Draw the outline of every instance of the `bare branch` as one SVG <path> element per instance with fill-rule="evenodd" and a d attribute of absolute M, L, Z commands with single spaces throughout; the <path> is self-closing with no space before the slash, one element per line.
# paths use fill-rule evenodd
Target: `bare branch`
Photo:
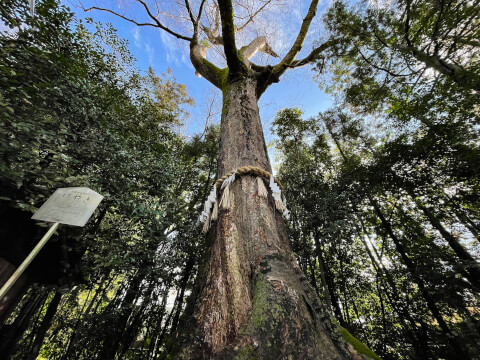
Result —
<path fill-rule="evenodd" d="M 88 8 L 84 8 L 82 4 L 83 10 L 87 12 L 94 10 L 104 11 L 112 14 L 118 17 L 134 24 L 138 26 L 150 26 L 159 28 L 176 37 L 180 39 L 185 40 L 191 42 L 193 39 L 190 37 L 185 36 L 175 32 L 162 24 L 157 18 L 157 17 L 153 15 L 148 6 L 143 0 L 135 0 L 142 4 L 146 10 L 148 15 L 155 23 L 142 23 L 135 20 L 110 9 L 106 8 L 103 8 L 95 6 Z"/>
<path fill-rule="evenodd" d="M 121 14 L 110 9 L 104 8 L 102 8 L 94 6 L 95 7 L 85 8 L 84 7 L 84 11 L 88 12 L 94 10 L 104 11 L 112 14 L 116 16 L 134 24 L 138 26 L 149 26 L 156 27 L 158 26 L 152 23 L 140 23 L 134 20 L 135 19 L 128 18 Z"/>
<path fill-rule="evenodd" d="M 207 98 L 207 106 L 205 110 L 207 114 L 206 115 L 205 126 L 203 131 L 200 137 L 201 139 L 205 135 L 208 129 L 208 127 L 213 118 L 219 115 L 221 111 L 221 106 L 219 106 L 218 101 L 218 92 L 211 89 L 210 88 L 210 92 Z"/>
<path fill-rule="evenodd" d="M 257 15 L 267 6 L 271 3 L 271 0 L 268 0 L 253 14 L 249 16 L 249 19 L 241 26 L 236 28 L 236 31 L 240 32 L 241 31 L 251 22 L 252 22 Z"/>
<path fill-rule="evenodd" d="M 165 26 L 158 20 L 157 16 L 154 16 L 150 9 L 144 0 L 135 0 L 138 2 L 143 5 L 149 17 L 154 21 L 157 26 L 158 27 L 170 34 L 180 39 L 184 40 L 189 41 L 189 42 L 193 40 L 191 37 L 188 37 L 177 33 Z"/>
<path fill-rule="evenodd" d="M 185 6 L 189 15 L 191 21 L 193 26 L 195 27 L 195 22 L 196 22 L 190 7 L 189 1 L 187 0 L 185 0 Z"/>
<path fill-rule="evenodd" d="M 223 39 L 221 35 L 219 35 L 220 19 L 220 14 L 218 4 L 214 6 L 214 15 L 213 19 L 207 19 L 210 24 L 209 28 L 208 26 L 200 25 L 202 29 L 206 35 L 210 43 L 214 45 L 223 45 Z"/>
<path fill-rule="evenodd" d="M 202 30 L 204 31 L 207 36 L 208 40 L 214 45 L 223 45 L 223 40 L 222 36 L 218 36 L 215 28 L 214 30 L 213 30 L 204 26 L 202 26 Z"/>

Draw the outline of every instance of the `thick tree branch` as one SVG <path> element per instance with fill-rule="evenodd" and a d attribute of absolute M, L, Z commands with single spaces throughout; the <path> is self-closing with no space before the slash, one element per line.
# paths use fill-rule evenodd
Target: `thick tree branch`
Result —
<path fill-rule="evenodd" d="M 460 39 L 455 38 L 454 41 L 455 42 L 459 44 L 468 45 L 472 46 L 473 47 L 480 47 L 480 40 L 478 40 L 471 38 L 458 38 Z"/>
<path fill-rule="evenodd" d="M 234 77 L 242 72 L 246 71 L 246 66 L 240 58 L 236 47 L 235 36 L 235 31 L 232 0 L 218 0 L 218 4 L 220 12 L 224 50 L 229 70 L 229 75 Z"/>
<path fill-rule="evenodd" d="M 271 48 L 267 42 L 265 36 L 260 36 L 256 38 L 247 46 L 243 47 L 240 51 L 241 55 L 244 60 L 249 60 L 259 51 L 266 53 L 274 57 L 278 57 L 278 56 Z"/>
<path fill-rule="evenodd" d="M 455 82 L 466 88 L 473 90 L 478 93 L 480 93 L 480 79 L 472 73 L 460 66 L 442 59 L 438 56 L 429 54 L 412 46 L 406 45 L 398 45 L 398 50 L 409 53 L 419 61 L 423 63 L 428 67 L 434 69 L 440 73 L 450 78 Z"/>
<path fill-rule="evenodd" d="M 406 42 L 408 46 L 412 46 L 412 44 L 409 37 L 410 23 L 410 4 L 411 6 L 410 0 L 406 0 L 406 8 L 405 10 L 406 14 L 406 18 L 404 26 L 404 35 Z"/>
<path fill-rule="evenodd" d="M 192 42 L 190 48 L 190 59 L 193 65 L 196 70 L 196 74 L 202 76 L 210 82 L 215 86 L 222 89 L 223 85 L 224 78 L 226 76 L 228 69 L 221 69 L 216 66 L 207 60 L 206 59 L 206 48 L 203 46 Z"/>
<path fill-rule="evenodd" d="M 295 58 L 301 50 L 308 31 L 310 25 L 316 13 L 316 9 L 319 1 L 317 0 L 312 0 L 308 11 L 302 23 L 300 30 L 294 43 L 289 51 L 286 55 L 281 61 L 281 62 L 273 67 L 273 75 L 277 78 L 285 72 L 292 64 Z"/>

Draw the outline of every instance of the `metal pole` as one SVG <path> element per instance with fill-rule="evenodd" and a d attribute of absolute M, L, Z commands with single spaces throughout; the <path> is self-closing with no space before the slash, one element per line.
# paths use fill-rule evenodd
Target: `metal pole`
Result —
<path fill-rule="evenodd" d="M 52 225 L 48 231 L 42 238 L 39 242 L 26 258 L 20 265 L 3 286 L 0 290 L 0 300 L 3 298 L 14 284 L 23 273 L 28 266 L 54 233 L 60 224 L 57 222 Z"/>

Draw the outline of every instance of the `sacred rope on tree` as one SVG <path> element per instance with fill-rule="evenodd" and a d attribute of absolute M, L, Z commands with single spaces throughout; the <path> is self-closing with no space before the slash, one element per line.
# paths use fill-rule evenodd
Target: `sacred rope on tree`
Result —
<path fill-rule="evenodd" d="M 259 114 L 258 100 L 271 84 L 276 83 L 287 70 L 306 65 L 318 59 L 333 44 L 326 42 L 316 47 L 304 58 L 297 59 L 317 10 L 318 0 L 311 0 L 292 46 L 276 65 L 258 65 L 251 60 L 259 52 L 275 57 L 279 57 L 269 44 L 266 36 L 258 36 L 241 48 L 237 48 L 237 36 L 255 23 L 262 13 L 280 3 L 273 0 L 263 1 L 204 0 L 198 1 L 149 1 L 136 0 L 135 4 L 144 10 L 145 19 L 129 17 L 130 11 L 120 12 L 114 9 L 95 6 L 84 9 L 107 11 L 139 26 L 156 27 L 189 45 L 190 59 L 197 73 L 222 91 L 223 95 L 218 166 L 218 181 L 214 186 L 200 218 L 211 242 L 210 253 L 205 257 L 204 272 L 198 279 L 198 290 L 192 293 L 183 325 L 178 331 L 178 353 L 172 356 L 182 359 L 232 359 L 236 358 L 281 359 L 357 359 L 368 358 L 355 347 L 344 340 L 337 325 L 332 320 L 299 267 L 289 243 L 282 213 L 287 213 L 278 182 L 273 178 Z M 207 51 L 220 50 L 227 67 L 222 68 L 207 59 Z M 263 181 L 269 181 L 270 195 L 266 189 Z"/>

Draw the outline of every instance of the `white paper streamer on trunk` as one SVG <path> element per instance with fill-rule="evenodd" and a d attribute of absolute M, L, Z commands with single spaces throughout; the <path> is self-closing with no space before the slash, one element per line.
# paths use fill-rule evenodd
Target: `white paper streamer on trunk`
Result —
<path fill-rule="evenodd" d="M 197 224 L 204 223 L 203 230 L 204 233 L 208 232 L 212 221 L 218 220 L 219 207 L 226 209 L 230 209 L 233 194 L 230 194 L 230 185 L 235 181 L 237 170 L 235 170 L 230 176 L 223 181 L 220 190 L 223 190 L 220 202 L 217 201 L 217 188 L 215 183 L 204 205 L 204 209 L 198 219 Z M 288 211 L 285 197 L 282 198 L 281 190 L 274 177 L 270 174 L 270 179 L 269 186 L 275 202 L 275 206 L 278 211 L 282 212 L 285 218 L 289 219 L 289 211 Z M 240 168 L 242 174 L 249 174 L 257 175 L 257 179 L 258 197 L 268 198 L 268 192 L 265 186 L 262 178 L 259 173 L 251 172 L 251 166 L 245 172 L 245 168 Z M 213 212 L 211 211 L 213 205 Z"/>
<path fill-rule="evenodd" d="M 289 215 L 290 213 L 288 209 L 287 208 L 286 199 L 284 195 L 283 197 L 283 215 L 288 221 L 289 219 Z"/>
<path fill-rule="evenodd" d="M 207 218 L 204 224 L 202 231 L 203 233 L 207 233 L 210 227 L 211 220 L 210 215 L 209 213 L 207 217 Z"/>
<path fill-rule="evenodd" d="M 226 184 L 228 185 L 224 188 L 222 196 L 220 202 L 220 206 L 224 209 L 229 209 L 230 207 L 230 192 L 229 187 L 230 189 L 230 184 Z"/>
<path fill-rule="evenodd" d="M 31 16 L 34 16 L 35 12 L 35 0 L 29 0 L 30 8 Z"/>
<path fill-rule="evenodd" d="M 270 176 L 270 181 L 269 185 L 272 192 L 272 195 L 275 201 L 275 205 L 277 209 L 277 210 L 282 211 L 284 210 L 283 203 L 281 197 L 281 191 L 278 185 L 278 184 L 275 183 L 273 175 Z"/>
<path fill-rule="evenodd" d="M 212 189 L 204 205 L 204 209 L 197 222 L 198 223 L 204 223 L 203 232 L 207 232 L 210 226 L 211 220 L 216 220 L 214 219 L 213 218 L 213 213 L 211 217 L 210 211 L 213 205 L 215 211 L 216 197 L 216 185 L 214 184 Z"/>

